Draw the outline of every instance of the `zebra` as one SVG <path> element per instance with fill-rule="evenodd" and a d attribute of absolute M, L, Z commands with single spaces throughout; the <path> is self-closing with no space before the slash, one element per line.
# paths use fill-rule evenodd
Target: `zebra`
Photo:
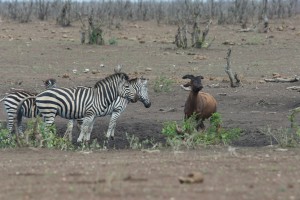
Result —
<path fill-rule="evenodd" d="M 6 96 L 0 100 L 0 102 L 4 101 L 4 107 L 7 114 L 7 128 L 11 134 L 13 132 L 14 118 L 17 114 L 17 110 L 19 103 L 25 99 L 27 99 L 23 102 L 20 113 L 17 117 L 17 122 L 19 133 L 22 133 L 22 118 L 23 116 L 28 118 L 35 117 L 36 117 L 37 113 L 37 112 L 36 108 L 32 105 L 34 105 L 34 98 L 27 98 L 33 96 L 34 96 L 38 93 L 29 92 L 24 90 L 14 90 L 14 91 L 10 93 Z M 52 78 L 44 81 L 43 82 L 43 86 L 47 89 L 56 87 L 56 80 Z"/>
<path fill-rule="evenodd" d="M 126 108 L 128 104 L 130 101 L 127 99 L 122 97 L 118 97 L 116 100 L 111 103 L 103 113 L 101 116 L 104 116 L 111 115 L 111 118 L 109 123 L 109 127 L 107 131 L 106 138 L 114 139 L 114 134 L 117 120 L 121 114 Z M 143 78 L 137 78 L 129 80 L 130 85 L 132 86 L 136 93 L 137 94 L 138 100 L 142 102 L 147 109 L 151 106 L 151 102 L 148 96 L 148 91 L 147 84 L 148 80 Z M 73 120 L 69 120 L 66 131 L 64 137 L 69 137 L 70 142 L 72 139 L 72 130 L 74 125 L 74 121 Z M 77 122 L 80 126 L 82 124 L 82 120 L 77 118 Z M 78 136 L 81 137 L 83 136 Z"/>
<path fill-rule="evenodd" d="M 129 84 L 128 77 L 125 73 L 116 73 L 105 78 L 97 82 L 94 87 L 88 87 L 80 86 L 73 88 L 55 88 L 49 89 L 41 93 L 36 96 L 36 106 L 46 125 L 50 125 L 53 124 L 54 120 L 57 115 L 67 119 L 82 119 L 81 132 L 77 141 L 81 142 L 84 135 L 87 137 L 83 138 L 88 142 L 90 139 L 90 135 L 93 128 L 94 121 L 97 116 L 102 116 L 106 111 L 110 104 L 116 100 L 120 96 L 133 102 L 137 102 L 137 96 L 132 86 Z"/>

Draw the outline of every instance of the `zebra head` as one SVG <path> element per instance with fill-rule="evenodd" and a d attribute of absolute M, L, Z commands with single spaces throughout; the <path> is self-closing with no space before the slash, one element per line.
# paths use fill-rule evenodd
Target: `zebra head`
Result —
<path fill-rule="evenodd" d="M 48 79 L 44 81 L 43 82 L 46 89 L 49 89 L 57 87 L 56 86 L 56 79 L 55 79 L 49 78 L 51 79 Z"/>
<path fill-rule="evenodd" d="M 121 76 L 120 77 L 120 81 L 118 87 L 118 94 L 119 96 L 124 98 L 132 102 L 137 102 L 138 98 L 135 90 L 131 84 L 129 83 L 129 79 L 127 75 L 124 73 L 118 73 L 117 75 Z"/>
<path fill-rule="evenodd" d="M 130 83 L 136 92 L 138 99 L 138 100 L 142 102 L 146 108 L 149 108 L 151 106 L 151 102 L 148 95 L 148 91 L 147 84 L 148 80 L 143 78 L 135 78 L 130 80 Z"/>

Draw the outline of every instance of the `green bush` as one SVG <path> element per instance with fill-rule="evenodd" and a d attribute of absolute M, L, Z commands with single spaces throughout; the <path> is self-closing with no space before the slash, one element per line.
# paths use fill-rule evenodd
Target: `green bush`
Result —
<path fill-rule="evenodd" d="M 117 45 L 118 44 L 117 39 L 113 37 L 114 38 L 110 38 L 108 41 L 109 45 Z"/>
<path fill-rule="evenodd" d="M 74 149 L 73 145 L 71 143 L 68 139 L 62 138 L 57 135 L 56 127 L 54 125 L 50 126 L 46 126 L 41 120 L 42 119 L 38 118 L 37 119 L 33 119 L 28 121 L 27 123 L 27 127 L 24 133 L 24 135 L 20 135 L 19 138 L 19 146 L 21 146 L 40 147 L 42 143 L 42 147 L 53 149 L 69 150 Z M 16 135 L 11 136 L 11 135 L 7 129 L 0 129 L 0 148 L 13 148 L 18 146 L 17 144 Z M 39 139 L 41 140 L 37 140 L 35 137 L 34 131 L 35 125 L 36 120 L 37 120 L 37 126 L 36 131 L 40 138 Z"/>
<path fill-rule="evenodd" d="M 162 130 L 162 134 L 167 137 L 167 144 L 175 149 L 177 149 L 183 146 L 189 148 L 194 148 L 200 145 L 213 145 L 222 144 L 226 145 L 236 139 L 240 136 L 241 130 L 237 128 L 231 129 L 225 129 L 221 127 L 222 123 L 221 115 L 218 113 L 214 113 L 210 120 L 210 126 L 205 130 L 200 132 L 196 131 L 197 122 L 196 119 L 196 115 L 194 115 L 188 119 L 184 120 L 181 124 L 181 126 L 174 122 L 165 122 Z M 178 127 L 182 127 L 181 129 Z"/>
<path fill-rule="evenodd" d="M 8 130 L 9 129 L 0 129 L 0 148 L 13 148 L 17 146 L 16 141 L 14 136 L 11 136 Z"/>

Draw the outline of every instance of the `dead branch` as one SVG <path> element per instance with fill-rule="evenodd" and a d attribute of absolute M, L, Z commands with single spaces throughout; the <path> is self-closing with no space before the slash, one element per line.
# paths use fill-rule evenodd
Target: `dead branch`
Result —
<path fill-rule="evenodd" d="M 300 80 L 300 78 L 298 77 L 295 77 L 291 78 L 277 78 L 267 79 L 263 79 L 267 82 L 273 82 L 280 83 L 280 82 L 284 83 L 289 82 L 296 82 Z"/>
<path fill-rule="evenodd" d="M 285 89 L 292 90 L 297 90 L 295 91 L 300 92 L 300 86 L 290 86 L 292 87 L 288 87 Z"/>
<path fill-rule="evenodd" d="M 238 79 L 238 75 L 236 74 L 234 75 L 231 69 L 231 60 L 230 62 L 231 50 L 232 52 L 231 48 L 229 48 L 227 53 L 227 57 L 225 58 L 227 61 L 227 65 L 225 67 L 225 71 L 228 75 L 230 80 L 231 86 L 232 87 L 238 87 L 240 84 L 240 80 Z M 234 81 L 234 80 L 236 80 L 235 84 Z"/>
<path fill-rule="evenodd" d="M 79 11 L 78 15 L 81 22 L 82 23 L 81 30 L 80 34 L 82 35 L 80 35 L 81 43 L 82 44 L 86 43 L 85 42 L 87 29 L 85 24 L 82 18 L 82 16 L 80 12 Z"/>
<path fill-rule="evenodd" d="M 237 31 L 239 32 L 253 32 L 255 30 L 252 28 L 245 28 L 247 29 L 241 29 Z"/>
<path fill-rule="evenodd" d="M 178 26 L 177 33 L 175 36 L 175 43 L 178 48 L 183 48 L 183 49 L 187 48 L 187 28 L 185 23 L 182 27 Z"/>

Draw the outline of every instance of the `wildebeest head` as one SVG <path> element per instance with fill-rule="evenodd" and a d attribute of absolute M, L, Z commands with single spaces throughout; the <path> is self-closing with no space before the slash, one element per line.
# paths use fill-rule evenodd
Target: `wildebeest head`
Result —
<path fill-rule="evenodd" d="M 183 86 L 186 87 L 191 87 L 192 91 L 196 93 L 197 93 L 201 90 L 203 89 L 203 85 L 202 84 L 201 79 L 205 78 L 204 77 L 200 75 L 201 76 L 196 76 L 196 77 L 193 75 L 186 75 L 181 78 L 186 79 L 190 79 L 191 81 Z"/>

